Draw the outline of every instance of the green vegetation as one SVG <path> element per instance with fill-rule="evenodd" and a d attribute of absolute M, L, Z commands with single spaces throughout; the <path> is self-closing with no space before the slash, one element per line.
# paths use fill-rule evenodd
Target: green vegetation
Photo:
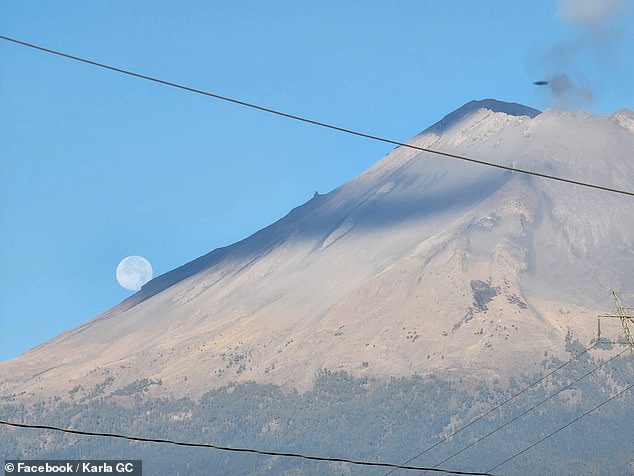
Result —
<path fill-rule="evenodd" d="M 120 388 L 113 392 L 113 395 L 132 395 L 140 393 L 147 392 L 150 386 L 155 385 L 162 385 L 162 379 L 156 379 L 156 380 L 144 378 L 145 379 L 138 379 L 131 383 Z"/>
<path fill-rule="evenodd" d="M 227 386 L 208 391 L 200 400 L 149 398 L 146 389 L 161 382 L 144 378 L 113 392 L 118 398 L 103 396 L 109 385 L 101 385 L 98 399 L 78 402 L 54 401 L 27 408 L 13 400 L 2 404 L 2 414 L 7 419 L 57 425 L 81 429 L 278 451 L 401 463 L 505 399 L 539 377 L 522 376 L 508 383 L 463 379 L 448 380 L 438 376 L 397 378 L 381 382 L 323 370 L 317 377 L 314 388 L 303 394 L 276 386 L 247 383 Z M 40 430 L 1 429 L 0 442 L 5 458 L 141 458 L 147 474 L 248 474 L 253 475 L 380 474 L 384 471 L 352 466 L 153 444 L 144 444 L 92 437 L 79 437 Z M 629 422 L 634 421 L 633 395 L 627 394 L 499 469 L 499 474 L 630 474 L 634 439 Z M 577 417 L 633 381 L 634 369 L 629 355 L 616 360 L 527 415 L 448 462 L 442 467 L 465 470 L 486 470 Z M 590 357 L 571 364 L 548 380 L 413 462 L 432 466 L 579 377 L 598 364 Z M 547 368 L 555 368 L 560 362 L 547 359 Z M 570 351 L 577 351 L 578 344 L 570 337 Z"/>

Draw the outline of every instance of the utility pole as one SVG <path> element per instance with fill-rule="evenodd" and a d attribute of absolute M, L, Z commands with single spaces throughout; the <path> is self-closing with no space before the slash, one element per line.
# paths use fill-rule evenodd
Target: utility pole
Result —
<path fill-rule="evenodd" d="M 622 304 L 616 292 L 613 292 L 613 296 L 615 300 L 616 308 L 616 313 L 607 313 L 599 315 L 599 317 L 619 318 L 621 321 L 628 344 L 629 344 L 632 355 L 634 358 L 634 338 L 632 330 L 630 329 L 630 325 L 634 327 L 634 317 L 628 313 L 628 309 Z"/>

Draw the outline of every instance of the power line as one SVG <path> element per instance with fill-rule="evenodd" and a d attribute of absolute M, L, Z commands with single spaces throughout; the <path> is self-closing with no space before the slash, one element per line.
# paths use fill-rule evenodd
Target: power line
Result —
<path fill-rule="evenodd" d="M 226 96 L 135 72 L 55 50 L 6 36 L 0 34 L 0 39 L 51 54 L 119 73 L 212 98 L 298 121 L 352 135 L 376 141 L 464 161 L 508 171 L 575 185 L 634 197 L 634 192 L 613 188 L 552 175 L 504 165 L 446 152 L 421 147 L 376 135 L 370 134 L 293 114 Z"/>
<path fill-rule="evenodd" d="M 630 350 L 627 348 L 620 352 L 575 380 L 552 394 L 522 413 L 513 418 L 475 441 L 436 464 L 434 468 L 446 462 L 470 448 L 509 425 L 515 421 L 529 413 L 536 408 L 558 395 L 562 392 L 598 370 L 616 358 Z"/>
<path fill-rule="evenodd" d="M 598 345 L 598 342 L 593 345 L 573 357 L 573 358 L 556 368 L 539 379 L 494 407 L 483 413 L 465 425 L 454 431 L 434 444 L 428 447 L 416 455 L 405 462 L 403 464 L 407 465 L 419 457 L 425 454 L 469 427 L 513 400 L 546 379 L 572 362 L 588 352 Z M 395 468 L 383 476 L 387 476 L 396 470 Z"/>
<path fill-rule="evenodd" d="M 387 463 L 338 458 L 315 456 L 296 453 L 273 452 L 247 448 L 239 448 L 222 446 L 210 444 L 186 442 L 166 439 L 151 438 L 132 436 L 115 433 L 110 433 L 94 432 L 64 428 L 46 425 L 39 425 L 18 423 L 0 420 L 1 425 L 21 428 L 49 430 L 54 431 L 85 436 L 94 436 L 121 439 L 132 441 L 175 445 L 185 447 L 209 448 L 223 451 L 255 454 L 269 456 L 277 456 L 310 460 L 314 461 L 346 463 L 357 465 L 377 467 L 385 467 L 421 471 L 427 471 L 448 474 L 471 476 L 495 476 L 488 472 L 474 472 L 412 466 L 405 466 Z"/>
<path fill-rule="evenodd" d="M 505 464 L 541 443 L 547 439 L 551 437 L 575 423 L 586 416 L 602 407 L 616 398 L 620 396 L 634 387 L 634 384 L 631 385 L 602 403 L 596 406 L 555 431 L 549 434 L 545 437 L 541 439 L 505 460 L 487 471 L 492 471 Z"/>

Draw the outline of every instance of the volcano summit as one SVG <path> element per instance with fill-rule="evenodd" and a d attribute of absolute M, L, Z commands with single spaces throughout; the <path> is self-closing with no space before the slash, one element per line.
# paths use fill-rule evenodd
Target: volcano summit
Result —
<path fill-rule="evenodd" d="M 297 395 L 312 391 L 324 375 L 335 373 L 368 382 L 385 382 L 395 378 L 468 379 L 502 387 L 545 372 L 544 366 L 570 359 L 570 345 L 589 346 L 596 337 L 596 313 L 610 307 L 609 292 L 631 290 L 634 265 L 634 199 L 448 158 L 399 146 L 361 175 L 325 195 L 318 195 L 270 226 L 233 245 L 216 250 L 155 279 L 118 306 L 0 366 L 0 392 L 9 402 L 120 400 L 126 396 L 148 399 L 161 397 L 198 399 L 207 393 L 245 383 L 272 384 Z M 488 100 L 472 101 L 411 139 L 409 144 L 522 169 L 634 191 L 634 112 L 626 110 L 599 116 L 581 112 L 540 111 L 516 104 Z M 606 323 L 602 333 L 617 342 L 621 331 L 616 323 Z M 603 359 L 614 354 L 614 347 L 595 347 L 592 358 Z M 455 425 L 455 419 L 436 424 L 438 435 Z M 619 389 L 623 383 L 611 377 L 610 384 Z"/>

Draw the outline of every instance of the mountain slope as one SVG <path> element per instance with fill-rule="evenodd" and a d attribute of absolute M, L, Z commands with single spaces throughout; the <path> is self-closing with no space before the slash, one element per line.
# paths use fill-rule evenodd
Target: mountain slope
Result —
<path fill-rule="evenodd" d="M 212 252 L 148 283 L 140 292 L 109 311 L 0 366 L 0 390 L 4 395 L 21 394 L 38 398 L 87 394 L 98 385 L 109 394 L 141 380 L 161 383 L 161 393 L 196 395 L 227 382 L 253 380 L 309 389 L 319 369 L 345 370 L 355 375 L 390 376 L 434 373 L 506 378 L 537 369 L 542 355 L 564 355 L 565 337 L 570 331 L 586 344 L 593 336 L 597 303 L 613 289 L 627 288 L 634 265 L 634 199 L 515 174 L 400 147 L 356 178 L 325 195 L 319 195 L 275 223 L 239 243 Z M 490 100 L 470 102 L 412 139 L 411 144 L 513 166 L 634 191 L 634 113 L 625 110 L 605 116 L 549 111 L 543 113 L 520 105 Z M 619 333 L 616 325 L 605 332 Z"/>

